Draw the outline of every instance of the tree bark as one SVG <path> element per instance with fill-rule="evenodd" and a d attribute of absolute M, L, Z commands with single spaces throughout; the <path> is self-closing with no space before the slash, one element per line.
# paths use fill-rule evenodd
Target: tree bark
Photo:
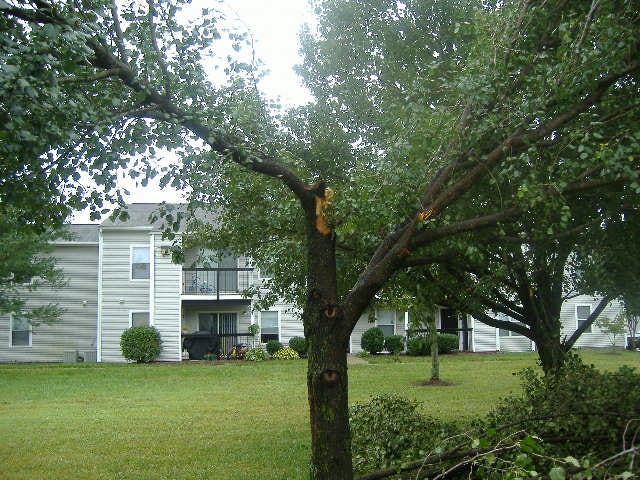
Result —
<path fill-rule="evenodd" d="M 335 236 L 326 223 L 324 208 L 330 199 L 330 191 L 321 184 L 309 190 L 313 194 L 302 199 L 305 216 L 307 244 L 307 287 L 308 295 L 303 312 L 305 335 L 308 341 L 308 364 L 307 379 L 311 434 L 311 451 L 310 478 L 314 480 L 352 480 L 353 472 L 349 429 L 348 408 L 347 351 L 351 328 L 346 320 L 343 308 L 338 304 L 335 250 Z"/>
<path fill-rule="evenodd" d="M 440 381 L 440 367 L 437 336 L 438 334 L 435 317 L 434 315 L 430 320 L 429 326 L 430 334 L 430 344 L 432 365 L 431 372 L 431 381 Z"/>
<path fill-rule="evenodd" d="M 541 366 L 545 375 L 553 374 L 562 366 L 567 356 L 567 352 L 560 338 L 560 326 L 558 321 L 558 328 L 548 328 L 548 325 L 539 325 L 534 336 Z"/>
<path fill-rule="evenodd" d="M 311 432 L 311 452 L 310 479 L 315 480 L 352 480 L 353 473 L 348 415 L 348 385 L 346 360 L 348 340 L 344 335 L 338 341 L 331 331 L 331 324 L 320 317 L 309 321 L 315 325 L 311 328 L 305 328 L 309 344 L 308 355 L 308 372 L 307 377 Z"/>

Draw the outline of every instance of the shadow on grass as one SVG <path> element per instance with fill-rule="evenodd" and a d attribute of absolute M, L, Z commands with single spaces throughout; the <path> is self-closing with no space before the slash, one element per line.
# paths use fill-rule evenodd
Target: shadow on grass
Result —
<path fill-rule="evenodd" d="M 456 385 L 455 383 L 446 381 L 439 379 L 431 379 L 427 381 L 421 381 L 415 382 L 411 385 L 418 386 L 432 386 L 439 387 L 452 386 Z"/>

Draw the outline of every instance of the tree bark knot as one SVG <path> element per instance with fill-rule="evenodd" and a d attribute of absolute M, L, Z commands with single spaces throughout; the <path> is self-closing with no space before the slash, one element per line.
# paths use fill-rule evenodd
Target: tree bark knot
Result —
<path fill-rule="evenodd" d="M 338 309 L 336 305 L 330 305 L 330 304 L 325 307 L 324 312 L 325 316 L 330 319 L 332 319 L 336 317 Z"/>
<path fill-rule="evenodd" d="M 322 378 L 326 384 L 335 384 L 337 381 L 339 376 L 339 372 L 337 370 L 329 369 L 325 369 L 321 374 Z"/>

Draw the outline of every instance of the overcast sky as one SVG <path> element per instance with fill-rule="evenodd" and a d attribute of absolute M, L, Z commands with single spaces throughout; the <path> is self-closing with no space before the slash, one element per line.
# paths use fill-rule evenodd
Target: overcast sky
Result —
<path fill-rule="evenodd" d="M 312 16 L 307 0 L 228 0 L 220 6 L 229 15 L 229 22 L 235 18 L 244 24 L 253 33 L 256 56 L 264 62 L 270 72 L 268 76 L 261 80 L 260 87 L 267 96 L 272 97 L 279 96 L 285 106 L 298 105 L 308 100 L 308 94 L 302 86 L 293 70 L 293 66 L 300 61 L 298 50 L 298 34 L 302 25 L 312 21 Z M 198 0 L 200 4 L 207 4 L 206 0 Z"/>

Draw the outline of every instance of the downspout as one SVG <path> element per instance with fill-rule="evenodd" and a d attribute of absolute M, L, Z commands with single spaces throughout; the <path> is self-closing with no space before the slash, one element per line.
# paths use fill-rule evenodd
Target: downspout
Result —
<path fill-rule="evenodd" d="M 155 240 L 155 235 L 152 231 L 150 234 L 150 247 L 150 266 L 149 289 L 149 315 L 150 325 L 153 326 L 155 325 Z"/>
<path fill-rule="evenodd" d="M 476 349 L 475 328 L 475 318 L 471 315 L 469 315 L 471 332 L 470 337 L 471 347 L 471 351 L 476 354 Z"/>
<path fill-rule="evenodd" d="M 98 245 L 99 249 L 98 254 L 98 287 L 97 310 L 97 333 L 96 337 L 97 347 L 96 345 L 97 351 L 96 352 L 97 362 L 102 362 L 102 310 L 103 288 L 103 239 L 102 228 L 98 228 Z"/>
<path fill-rule="evenodd" d="M 405 347 L 404 350 L 406 353 L 407 349 L 408 332 L 409 324 L 409 311 L 405 311 L 404 314 L 404 343 Z"/>

